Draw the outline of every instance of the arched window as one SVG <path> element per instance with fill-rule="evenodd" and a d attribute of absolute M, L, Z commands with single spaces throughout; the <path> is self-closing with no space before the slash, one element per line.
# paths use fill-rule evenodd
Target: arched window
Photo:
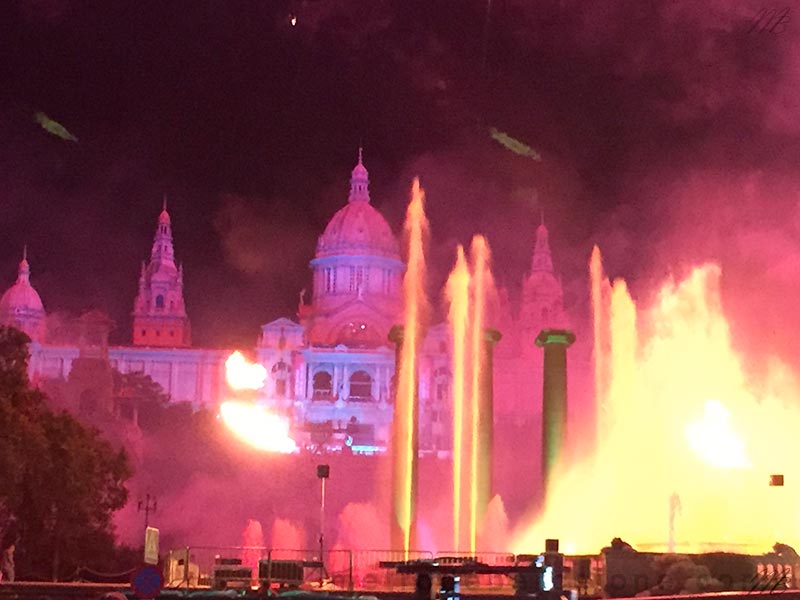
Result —
<path fill-rule="evenodd" d="M 164 307 L 164 299 L 163 295 L 157 295 L 155 301 L 157 310 L 158 309 L 163 309 Z"/>
<path fill-rule="evenodd" d="M 366 371 L 355 371 L 350 378 L 350 394 L 348 399 L 351 401 L 362 402 L 371 401 L 374 399 L 372 395 L 372 378 Z"/>
<path fill-rule="evenodd" d="M 336 272 L 335 268 L 328 267 L 324 269 L 324 273 L 325 293 L 336 293 Z"/>
<path fill-rule="evenodd" d="M 272 366 L 271 372 L 274 384 L 275 397 L 280 398 L 286 397 L 287 393 L 287 384 L 291 373 L 290 368 L 285 362 L 281 361 Z"/>
<path fill-rule="evenodd" d="M 313 400 L 332 400 L 332 375 L 326 371 L 318 371 L 313 378 Z"/>

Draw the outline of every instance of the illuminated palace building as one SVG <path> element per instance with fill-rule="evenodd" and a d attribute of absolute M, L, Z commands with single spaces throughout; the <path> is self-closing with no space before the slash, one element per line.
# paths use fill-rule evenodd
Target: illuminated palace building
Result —
<path fill-rule="evenodd" d="M 334 448 L 346 443 L 356 451 L 386 447 L 392 415 L 392 387 L 396 353 L 387 337 L 392 326 L 402 322 L 402 282 L 405 267 L 398 242 L 386 220 L 370 203 L 368 173 L 360 158 L 351 175 L 348 203 L 335 213 L 318 240 L 315 257 L 310 263 L 314 292 L 309 304 L 301 297 L 296 320 L 284 317 L 264 325 L 254 354 L 267 371 L 267 381 L 259 396 L 261 402 L 292 419 L 294 432 L 300 445 L 327 444 Z M 0 322 L 23 329 L 32 339 L 30 372 L 33 382 L 69 382 L 83 361 L 100 361 L 122 373 L 144 372 L 163 387 L 173 402 L 189 402 L 196 408 L 215 408 L 229 393 L 225 383 L 225 362 L 232 350 L 192 347 L 189 315 L 183 296 L 184 270 L 175 258 L 170 216 L 165 205 L 159 216 L 149 261 L 142 264 L 138 292 L 133 304 L 132 345 L 107 346 L 102 316 L 89 314 L 69 326 L 48 319 L 42 300 L 30 282 L 30 266 L 25 256 L 20 263 L 17 280 L 0 298 Z M 520 420 L 538 410 L 541 386 L 541 357 L 533 342 L 540 329 L 565 325 L 561 285 L 554 273 L 545 225 L 538 227 L 530 272 L 523 280 L 521 296 L 513 309 L 506 292 L 500 289 L 500 309 L 494 323 L 504 335 L 495 352 L 495 419 Z M 430 327 L 423 347 L 420 371 L 420 447 L 429 452 L 447 452 L 450 445 L 450 362 L 446 324 Z M 74 399 L 75 410 L 97 410 L 98 394 L 91 377 Z"/>

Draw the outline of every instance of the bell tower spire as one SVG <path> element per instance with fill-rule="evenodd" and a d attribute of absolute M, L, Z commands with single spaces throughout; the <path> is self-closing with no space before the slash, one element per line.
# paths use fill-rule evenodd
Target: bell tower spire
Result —
<path fill-rule="evenodd" d="M 549 234 L 544 222 L 543 212 L 542 210 L 541 222 L 536 231 L 536 238 L 532 262 L 531 272 L 543 271 L 553 273 L 553 266 L 551 253 L 548 240 Z"/>
<path fill-rule="evenodd" d="M 541 224 L 536 228 L 536 236 L 530 273 L 523 280 L 519 319 L 517 327 L 526 342 L 524 347 L 532 350 L 533 346 L 531 342 L 542 329 L 565 327 L 567 323 L 563 303 L 563 290 L 560 280 L 555 274 L 549 242 L 549 235 L 542 216 Z"/>
<path fill-rule="evenodd" d="M 171 225 L 171 219 L 167 209 L 167 200 L 165 195 L 162 202 L 162 210 L 159 216 L 149 261 L 146 266 L 143 262 L 139 280 L 139 290 L 135 301 L 133 327 L 133 345 L 180 347 L 190 346 L 190 322 L 185 309 L 183 290 L 183 269 L 176 266 Z"/>
<path fill-rule="evenodd" d="M 175 268 L 174 251 L 170 216 L 167 211 L 166 196 L 164 196 L 161 212 L 159 216 L 156 232 L 153 243 L 150 262 L 165 265 L 165 266 Z"/>

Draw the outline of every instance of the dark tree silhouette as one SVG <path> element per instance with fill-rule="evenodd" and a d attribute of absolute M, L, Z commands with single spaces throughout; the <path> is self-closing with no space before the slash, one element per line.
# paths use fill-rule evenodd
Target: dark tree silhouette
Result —
<path fill-rule="evenodd" d="M 125 505 L 128 493 L 124 483 L 132 475 L 125 451 L 115 451 L 97 430 L 85 426 L 65 412 L 55 413 L 47 408 L 44 395 L 30 385 L 27 374 L 29 338 L 13 328 L 0 327 L 0 430 L 3 434 L 0 438 L 0 510 L 6 523 L 13 523 L 18 539 L 17 571 L 20 576 L 59 579 L 71 575 L 78 567 L 97 560 L 104 562 L 106 556 L 114 551 L 112 514 Z"/>

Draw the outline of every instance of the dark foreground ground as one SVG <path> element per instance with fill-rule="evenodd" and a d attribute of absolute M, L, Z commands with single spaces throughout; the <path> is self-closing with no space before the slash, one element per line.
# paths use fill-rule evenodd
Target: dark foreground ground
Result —
<path fill-rule="evenodd" d="M 5 582 L 0 585 L 0 599 L 79 600 L 136 600 L 136 596 L 129 586 L 80 583 L 37 583 L 29 582 L 9 583 Z M 269 598 L 291 600 L 412 600 L 413 594 L 405 592 L 379 592 L 366 594 L 354 593 L 350 594 L 319 592 L 310 593 L 298 592 L 268 596 L 260 592 L 235 590 L 216 591 L 206 590 L 186 590 L 171 589 L 162 591 L 157 597 L 158 600 L 189 598 L 200 600 L 229 599 L 237 598 L 253 600 Z M 672 596 L 649 596 L 649 600 L 800 600 L 800 590 L 787 590 L 756 592 L 726 592 Z M 461 598 L 479 600 L 507 600 L 514 596 L 493 594 L 462 594 Z M 597 600 L 595 596 L 591 600 Z"/>

